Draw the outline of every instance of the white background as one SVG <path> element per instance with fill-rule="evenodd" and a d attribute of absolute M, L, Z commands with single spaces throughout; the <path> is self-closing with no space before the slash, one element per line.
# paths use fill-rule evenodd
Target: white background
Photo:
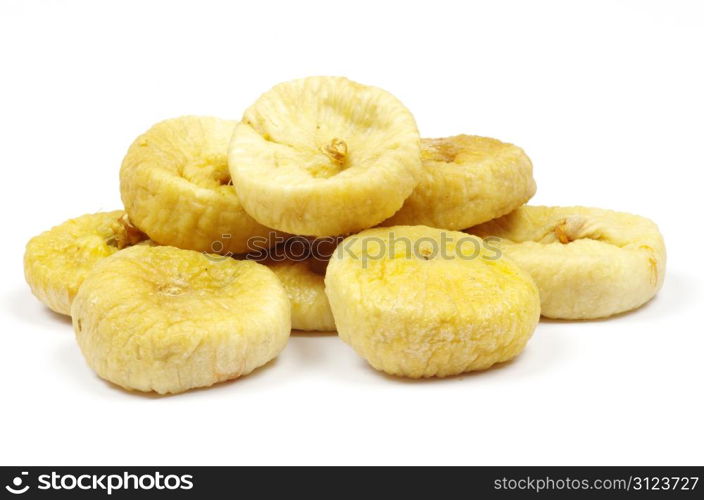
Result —
<path fill-rule="evenodd" d="M 0 25 L 0 125 L 2 184 L 0 379 L 2 390 L 0 463 L 14 464 L 702 464 L 703 243 L 701 221 L 704 119 L 704 15 L 697 2 L 422 2 L 191 2 L 45 2 L 4 0 Z M 541 323 L 523 355 L 501 368 L 446 380 L 414 382 L 389 378 L 372 370 L 335 336 L 297 335 L 277 361 L 237 382 L 166 398 L 129 394 L 99 380 L 85 365 L 68 322 L 36 302 L 22 278 L 23 246 L 31 236 L 76 215 L 119 207 L 118 169 L 129 142 L 157 120 L 184 114 L 210 114 L 235 119 L 258 95 L 280 81 L 315 74 L 342 75 L 392 91 L 414 112 L 423 137 L 471 133 L 493 136 L 523 146 L 533 160 L 539 190 L 532 203 L 588 205 L 634 212 L 658 222 L 669 247 L 665 287 L 656 299 L 638 311 L 606 321 Z"/>

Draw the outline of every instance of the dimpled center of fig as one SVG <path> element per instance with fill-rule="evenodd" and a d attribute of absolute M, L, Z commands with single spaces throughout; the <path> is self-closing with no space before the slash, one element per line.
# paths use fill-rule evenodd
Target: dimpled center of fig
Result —
<path fill-rule="evenodd" d="M 593 237 L 597 236 L 597 228 L 595 224 L 591 224 L 589 220 L 585 217 L 577 215 L 572 215 L 562 220 L 554 229 L 554 233 L 559 242 L 566 244 L 579 239 Z"/>
<path fill-rule="evenodd" d="M 345 164 L 348 154 L 348 147 L 346 142 L 341 139 L 337 138 L 333 138 L 330 143 L 323 147 L 323 151 L 332 161 L 332 162 L 341 167 Z"/>
<path fill-rule="evenodd" d="M 186 290 L 187 284 L 181 280 L 176 280 L 165 283 L 158 286 L 158 292 L 163 295 L 170 296 L 177 296 L 183 294 Z"/>

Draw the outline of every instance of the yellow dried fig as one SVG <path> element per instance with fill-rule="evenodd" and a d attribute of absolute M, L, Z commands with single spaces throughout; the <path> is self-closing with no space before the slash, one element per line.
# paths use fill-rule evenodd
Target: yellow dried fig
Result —
<path fill-rule="evenodd" d="M 469 229 L 470 233 L 483 237 L 497 237 L 502 252 L 513 260 L 533 277 L 540 291 L 543 315 L 550 318 L 567 319 L 589 319 L 606 317 L 637 308 L 652 298 L 662 286 L 665 271 L 666 255 L 664 242 L 656 225 L 648 219 L 631 214 L 595 208 L 568 207 L 524 206 L 503 217 Z"/>
<path fill-rule="evenodd" d="M 27 244 L 24 259 L 24 267 L 26 280 L 35 296 L 52 310 L 60 314 L 69 315 L 72 301 L 85 277 L 99 261 L 126 247 L 146 239 L 146 236 L 132 225 L 122 210 L 85 215 L 69 220 L 31 239 Z"/>
<path fill-rule="evenodd" d="M 221 253 L 244 253 L 250 250 L 253 238 L 265 244 L 272 239 L 273 232 L 255 221 L 244 211 L 232 184 L 227 164 L 227 150 L 236 122 L 210 117 L 185 116 L 160 122 L 136 139 L 127 152 L 120 171 L 120 185 L 123 204 L 133 223 L 160 244 L 199 251 Z"/>
<path fill-rule="evenodd" d="M 476 136 L 460 135 L 454 137 L 435 139 L 422 139 L 421 144 L 422 167 L 420 180 L 410 197 L 404 203 L 403 207 L 384 223 L 385 226 L 419 224 L 454 230 L 464 229 L 506 214 L 525 203 L 535 194 L 536 185 L 532 175 L 532 163 L 521 148 L 495 139 Z"/>
<path fill-rule="evenodd" d="M 480 239 L 460 232 L 448 231 L 422 226 L 395 226 L 367 230 L 346 239 L 338 247 L 329 263 L 325 279 L 326 289 L 339 335 L 375 368 L 390 374 L 415 378 L 436 376 L 441 377 L 487 368 L 497 363 L 511 359 L 520 353 L 531 336 L 539 320 L 540 306 L 538 291 L 530 276 L 509 260 L 500 257 Z"/>
<path fill-rule="evenodd" d="M 134 246 L 101 261 L 85 279 L 75 299 L 71 310 L 77 341 L 88 364 L 99 376 L 126 389 L 163 393 L 176 393 L 243 376 L 276 357 L 286 344 L 290 331 L 290 306 L 285 290 L 272 271 L 260 264 L 170 247 Z"/>
<path fill-rule="evenodd" d="M 247 212 L 262 224 L 293 234 L 326 236 L 350 233 L 378 224 L 398 210 L 414 188 L 420 168 L 420 141 L 413 115 L 394 97 L 384 90 L 363 85 L 338 77 L 311 77 L 279 84 L 263 95 L 245 112 L 241 122 L 235 129 L 229 153 L 229 165 L 238 195 Z"/>
<path fill-rule="evenodd" d="M 324 276 L 325 270 L 324 261 L 318 260 L 314 257 L 309 257 L 304 260 L 294 260 L 286 258 L 279 261 L 268 260 L 264 262 L 276 275 L 281 280 L 291 302 L 292 326 L 293 330 L 310 331 L 335 331 L 335 324 L 327 297 L 325 293 Z"/>

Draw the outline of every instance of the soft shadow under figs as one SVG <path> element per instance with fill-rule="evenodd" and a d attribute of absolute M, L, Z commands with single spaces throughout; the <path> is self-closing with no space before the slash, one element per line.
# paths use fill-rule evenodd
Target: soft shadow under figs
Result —
<path fill-rule="evenodd" d="M 71 317 L 56 313 L 51 310 L 34 297 L 28 289 L 17 289 L 6 294 L 4 301 L 5 307 L 10 314 L 20 321 L 34 325 L 43 327 L 60 324 L 71 326 Z"/>

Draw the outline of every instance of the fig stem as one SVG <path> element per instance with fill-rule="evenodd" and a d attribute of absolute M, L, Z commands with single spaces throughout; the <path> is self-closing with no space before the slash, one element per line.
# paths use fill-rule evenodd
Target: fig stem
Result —
<path fill-rule="evenodd" d="M 344 165 L 348 154 L 348 150 L 347 143 L 341 139 L 337 138 L 333 138 L 330 143 L 323 148 L 324 153 L 334 162 L 340 166 Z"/>

